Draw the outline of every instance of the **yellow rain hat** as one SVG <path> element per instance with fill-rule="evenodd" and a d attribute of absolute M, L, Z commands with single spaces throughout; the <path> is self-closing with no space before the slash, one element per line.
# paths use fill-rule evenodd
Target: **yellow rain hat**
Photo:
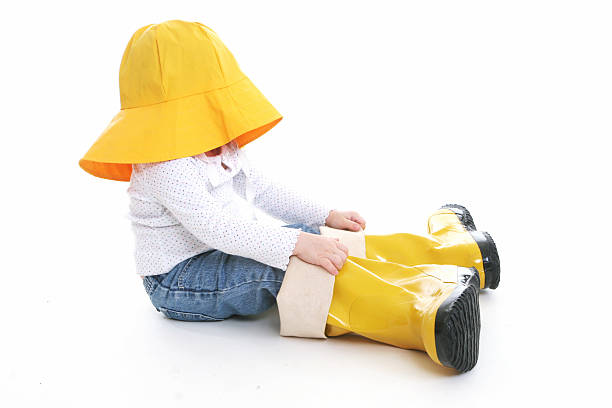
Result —
<path fill-rule="evenodd" d="M 144 26 L 134 33 L 123 54 L 119 74 L 121 109 L 79 162 L 80 167 L 96 177 L 129 182 L 133 163 L 158 162 L 196 155 L 223 145 L 235 139 L 240 148 L 274 127 L 283 118 L 280 114 L 242 72 L 233 56 L 213 30 L 200 23 L 171 20 L 161 23 Z"/>

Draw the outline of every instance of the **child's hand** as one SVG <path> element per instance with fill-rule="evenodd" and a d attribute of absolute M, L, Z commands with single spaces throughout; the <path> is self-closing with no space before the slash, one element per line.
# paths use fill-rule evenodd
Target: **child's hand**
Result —
<path fill-rule="evenodd" d="M 346 230 L 358 232 L 362 229 L 365 229 L 365 220 L 357 212 L 353 211 L 345 211 L 331 210 L 325 222 L 326 226 L 333 228 Z"/>
<path fill-rule="evenodd" d="M 348 255 L 348 248 L 340 242 L 338 238 L 333 238 L 305 232 L 300 232 L 293 254 L 305 262 L 323 267 L 328 272 L 333 275 L 337 275 L 345 262 Z"/>

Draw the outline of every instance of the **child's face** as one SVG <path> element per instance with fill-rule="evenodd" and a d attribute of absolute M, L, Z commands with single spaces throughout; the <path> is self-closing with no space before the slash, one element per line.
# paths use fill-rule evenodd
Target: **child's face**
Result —
<path fill-rule="evenodd" d="M 210 157 L 211 156 L 216 156 L 220 154 L 223 147 L 224 146 L 226 146 L 232 143 L 235 143 L 234 140 L 233 140 L 223 145 L 209 151 L 205 152 L 206 155 Z"/>
<path fill-rule="evenodd" d="M 218 147 L 209 151 L 205 152 L 206 156 L 212 157 L 210 156 L 216 156 L 220 154 L 223 146 L 219 146 L 221 147 Z"/>
<path fill-rule="evenodd" d="M 206 156 L 208 156 L 210 157 L 219 155 L 221 151 L 221 148 L 219 147 L 212 150 L 205 152 Z"/>

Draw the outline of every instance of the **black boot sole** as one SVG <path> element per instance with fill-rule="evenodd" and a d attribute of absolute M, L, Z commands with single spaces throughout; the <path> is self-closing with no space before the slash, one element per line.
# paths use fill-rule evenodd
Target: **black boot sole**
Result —
<path fill-rule="evenodd" d="M 479 248 L 483 262 L 485 278 L 484 288 L 495 289 L 499 286 L 500 280 L 500 264 L 499 255 L 494 241 L 490 234 L 486 232 L 477 231 L 473 218 L 469 211 L 463 206 L 456 204 L 446 204 L 439 209 L 449 209 L 455 213 L 467 232 L 469 232 Z"/>
<path fill-rule="evenodd" d="M 480 279 L 478 271 L 473 268 L 459 268 L 463 272 L 458 285 L 450 295 L 445 299 L 437 310 L 435 324 L 435 338 L 437 357 L 442 365 L 464 372 L 471 370 L 477 363 L 479 351 L 480 321 L 479 296 Z"/>
<path fill-rule="evenodd" d="M 484 288 L 495 289 L 499 286 L 500 280 L 500 262 L 499 257 L 495 243 L 490 234 L 486 232 L 476 231 L 469 231 L 479 248 L 483 263 L 485 275 L 485 281 Z"/>

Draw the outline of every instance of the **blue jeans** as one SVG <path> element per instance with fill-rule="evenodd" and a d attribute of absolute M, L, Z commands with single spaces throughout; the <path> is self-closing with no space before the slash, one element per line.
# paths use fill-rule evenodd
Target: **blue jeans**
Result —
<path fill-rule="evenodd" d="M 228 254 L 218 250 L 211 250 L 194 256 L 179 263 L 169 273 L 144 277 L 143 284 L 154 307 L 168 318 L 187 321 L 219 321 L 235 315 L 253 315 L 263 312 L 274 305 L 284 277 L 285 271 L 259 262 L 249 258 Z M 301 224 L 284 225 L 284 227 L 299 229 L 306 232 L 320 234 L 318 227 Z"/>

